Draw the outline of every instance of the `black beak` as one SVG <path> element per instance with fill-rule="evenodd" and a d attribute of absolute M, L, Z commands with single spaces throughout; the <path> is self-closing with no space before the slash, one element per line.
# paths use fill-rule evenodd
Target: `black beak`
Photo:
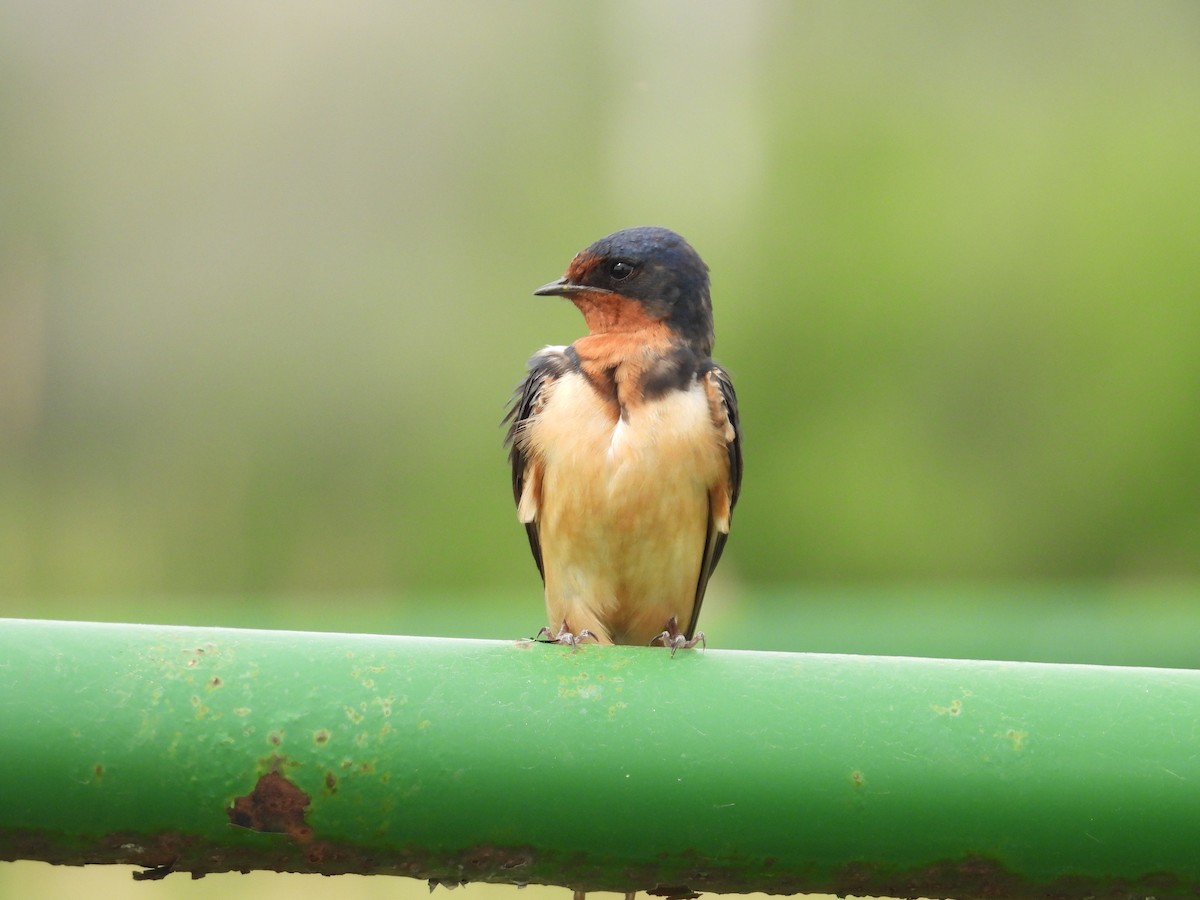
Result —
<path fill-rule="evenodd" d="M 606 289 L 573 283 L 565 276 L 540 287 L 532 293 L 536 296 L 564 296 L 585 291 L 599 293 L 612 293 Z"/>

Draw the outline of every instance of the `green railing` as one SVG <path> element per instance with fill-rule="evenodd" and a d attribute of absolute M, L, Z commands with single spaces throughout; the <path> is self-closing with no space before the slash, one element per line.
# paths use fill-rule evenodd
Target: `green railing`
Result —
<path fill-rule="evenodd" d="M 250 869 L 401 874 L 446 883 L 465 881 L 560 884 L 579 890 L 646 890 L 677 897 L 697 891 L 830 892 L 901 897 L 1194 897 L 1200 894 L 1200 671 L 772 653 L 585 647 L 354 635 L 0 620 L 0 859 L 140 864 L 143 877 Z"/>

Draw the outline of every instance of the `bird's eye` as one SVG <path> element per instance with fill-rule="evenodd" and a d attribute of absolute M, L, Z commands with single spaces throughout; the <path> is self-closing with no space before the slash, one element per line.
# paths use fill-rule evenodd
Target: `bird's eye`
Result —
<path fill-rule="evenodd" d="M 608 264 L 608 273 L 610 277 L 617 281 L 621 281 L 627 279 L 634 271 L 634 266 L 630 263 L 623 260 L 616 260 Z"/>

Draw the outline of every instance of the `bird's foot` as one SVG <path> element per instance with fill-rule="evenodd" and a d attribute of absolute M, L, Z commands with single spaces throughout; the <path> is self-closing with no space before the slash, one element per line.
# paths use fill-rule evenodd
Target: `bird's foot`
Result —
<path fill-rule="evenodd" d="M 650 641 L 650 645 L 660 644 L 671 649 L 671 653 L 673 657 L 678 649 L 691 649 L 699 643 L 706 650 L 706 641 L 704 633 L 698 630 L 690 639 L 679 630 L 677 618 L 672 615 L 664 630 Z"/>
<path fill-rule="evenodd" d="M 564 620 L 558 632 L 554 633 L 549 627 L 543 626 L 535 636 L 533 640 L 544 643 L 563 644 L 571 647 L 573 652 L 577 650 L 580 642 L 586 639 L 598 640 L 595 634 L 585 628 L 576 634 L 570 631 L 567 621 Z"/>

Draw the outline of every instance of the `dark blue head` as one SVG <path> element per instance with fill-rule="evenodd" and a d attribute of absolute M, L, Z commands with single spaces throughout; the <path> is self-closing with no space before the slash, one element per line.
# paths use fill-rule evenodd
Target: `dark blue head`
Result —
<path fill-rule="evenodd" d="M 563 278 L 539 288 L 535 294 L 568 296 L 590 292 L 616 294 L 636 301 L 650 318 L 662 321 L 703 356 L 710 355 L 714 338 L 708 268 L 696 251 L 677 233 L 662 227 L 644 226 L 621 230 L 598 240 L 576 256 Z"/>

